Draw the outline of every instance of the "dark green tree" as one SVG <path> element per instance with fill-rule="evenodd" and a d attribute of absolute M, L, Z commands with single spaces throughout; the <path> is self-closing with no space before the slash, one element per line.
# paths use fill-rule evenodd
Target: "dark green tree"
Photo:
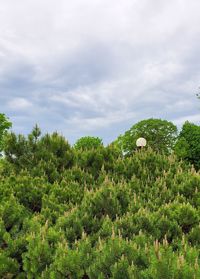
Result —
<path fill-rule="evenodd" d="M 55 181 L 62 172 L 66 169 L 72 166 L 73 162 L 73 151 L 71 147 L 64 137 L 55 132 L 52 134 L 46 134 L 43 136 L 41 136 L 41 132 L 37 124 L 33 129 L 31 133 L 26 137 L 22 135 L 17 135 L 13 132 L 8 135 L 5 144 L 5 155 L 8 162 L 12 164 L 15 170 L 18 171 L 25 169 L 29 170 L 33 176 L 39 176 L 46 175 L 49 181 L 51 182 Z"/>
<path fill-rule="evenodd" d="M 12 124 L 5 115 L 5 114 L 0 113 L 0 152 L 2 151 L 4 144 L 4 138 L 6 134 L 8 129 L 11 128 Z"/>
<path fill-rule="evenodd" d="M 178 140 L 175 146 L 175 152 L 178 157 L 187 161 L 191 163 L 198 169 L 200 169 L 200 126 L 194 124 L 187 121 L 183 126 L 178 138 Z"/>
<path fill-rule="evenodd" d="M 147 141 L 148 146 L 152 148 L 153 150 L 167 154 L 169 154 L 173 149 L 177 136 L 177 127 L 171 122 L 166 120 L 156 119 L 150 118 L 152 119 L 143 120 L 139 122 L 134 125 L 127 131 L 117 139 L 117 144 L 123 152 L 130 154 L 136 149 L 136 140 L 141 137 L 144 137 Z"/>

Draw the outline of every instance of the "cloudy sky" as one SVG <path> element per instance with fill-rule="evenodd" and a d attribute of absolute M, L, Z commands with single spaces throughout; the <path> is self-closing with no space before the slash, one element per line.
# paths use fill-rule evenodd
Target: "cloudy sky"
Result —
<path fill-rule="evenodd" d="M 13 123 L 13 130 L 19 133 L 28 133 L 37 122 L 44 132 L 60 131 L 72 143 L 78 138 L 85 135 L 101 136 L 106 144 L 110 142 L 134 124 L 140 120 L 152 117 L 166 119 L 174 122 L 180 127 L 185 120 L 200 124 L 200 104 L 195 96 L 200 85 L 200 0 L 194 0 L 67 0 L 0 0 L 0 112 L 7 114 Z"/>

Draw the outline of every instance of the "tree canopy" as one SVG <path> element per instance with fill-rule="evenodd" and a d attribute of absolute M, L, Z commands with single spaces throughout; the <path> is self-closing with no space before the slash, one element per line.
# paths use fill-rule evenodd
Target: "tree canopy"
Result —
<path fill-rule="evenodd" d="M 13 132 L 8 134 L 5 143 L 4 153 L 7 161 L 18 171 L 25 168 L 30 171 L 37 176 L 40 173 L 42 173 L 48 177 L 49 181 L 53 181 L 59 176 L 59 172 L 65 168 L 71 165 L 74 159 L 74 155 L 71 147 L 67 140 L 56 132 L 49 134 L 42 135 L 40 130 L 38 126 L 36 125 L 30 134 L 26 137 L 21 134 L 17 135 Z"/>
<path fill-rule="evenodd" d="M 141 137 L 144 137 L 147 141 L 147 145 L 156 151 L 161 152 L 168 154 L 172 151 L 176 141 L 177 135 L 177 127 L 171 122 L 166 120 L 156 119 L 150 118 L 152 119 L 143 120 L 135 124 L 127 131 L 126 131 L 124 135 L 119 136 L 117 143 L 124 152 L 131 154 L 136 148 L 136 140 Z"/>
<path fill-rule="evenodd" d="M 11 128 L 12 124 L 5 115 L 5 114 L 0 113 L 0 152 L 2 151 L 4 143 L 4 138 L 6 134 L 7 131 Z"/>
<path fill-rule="evenodd" d="M 183 159 L 186 160 L 192 164 L 198 169 L 200 169 L 200 126 L 194 124 L 187 121 L 183 126 L 178 138 L 178 140 L 175 147 L 175 152 L 178 157 Z"/>
<path fill-rule="evenodd" d="M 102 138 L 101 140 L 99 137 L 85 136 L 86 137 L 81 137 L 81 138 L 77 140 L 74 146 L 75 149 L 78 150 L 86 150 L 93 149 L 103 146 Z"/>

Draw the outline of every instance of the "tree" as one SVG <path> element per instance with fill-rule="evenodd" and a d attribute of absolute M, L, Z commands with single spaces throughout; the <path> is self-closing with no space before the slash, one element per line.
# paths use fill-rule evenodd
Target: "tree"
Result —
<path fill-rule="evenodd" d="M 178 140 L 175 146 L 175 152 L 179 158 L 185 159 L 187 161 L 191 163 L 198 169 L 200 169 L 200 126 L 194 124 L 187 121 L 186 121 L 182 128 L 182 129 L 179 135 Z"/>
<path fill-rule="evenodd" d="M 122 151 L 131 154 L 136 148 L 136 140 L 140 137 L 144 137 L 147 141 L 148 146 L 150 146 L 153 150 L 161 152 L 168 154 L 172 151 L 176 141 L 177 135 L 177 127 L 173 123 L 166 120 L 156 119 L 150 118 L 152 119 L 143 120 L 134 125 L 127 131 L 117 139 L 117 144 L 121 147 Z"/>
<path fill-rule="evenodd" d="M 72 166 L 73 162 L 73 151 L 70 145 L 67 140 L 56 132 L 42 136 L 39 128 L 36 124 L 31 133 L 26 137 L 20 134 L 18 135 L 12 132 L 6 138 L 4 151 L 6 160 L 13 165 L 17 172 L 21 170 L 26 169 L 30 171 L 34 175 L 38 176 L 44 174 L 47 176 L 49 181 L 52 182 L 58 178 L 59 173 Z"/>
<path fill-rule="evenodd" d="M 74 146 L 75 149 L 78 150 L 82 150 L 80 149 L 84 150 L 95 149 L 99 147 L 103 146 L 102 139 L 98 138 L 100 137 L 84 136 L 86 137 L 81 137 L 81 138 L 77 140 Z"/>
<path fill-rule="evenodd" d="M 12 124 L 5 115 L 5 114 L 0 113 L 0 151 L 2 151 L 4 143 L 4 138 L 8 129 L 12 126 Z"/>

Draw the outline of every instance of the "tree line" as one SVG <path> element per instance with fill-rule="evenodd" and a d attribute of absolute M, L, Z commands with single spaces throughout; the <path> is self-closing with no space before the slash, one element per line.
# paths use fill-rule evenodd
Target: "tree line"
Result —
<path fill-rule="evenodd" d="M 173 153 L 180 159 L 182 159 L 189 163 L 193 164 L 196 169 L 200 169 L 200 126 L 194 124 L 187 121 L 183 124 L 181 131 L 179 133 L 176 126 L 170 121 L 152 118 L 152 119 L 143 120 L 135 124 L 127 131 L 122 135 L 121 135 L 114 141 L 108 145 L 108 148 L 113 147 L 118 154 L 129 156 L 134 153 L 137 148 L 136 141 L 139 137 L 143 137 L 147 140 L 148 146 L 154 150 L 154 151 L 168 155 Z M 63 148 L 69 149 L 73 149 L 74 152 L 82 151 L 99 148 L 103 148 L 103 141 L 98 137 L 87 136 L 80 138 L 71 148 L 67 140 L 56 132 L 51 135 L 47 134 L 41 137 L 41 133 L 40 128 L 36 125 L 26 139 L 26 137 L 22 135 L 17 135 L 13 132 L 9 133 L 8 132 L 12 125 L 11 123 L 4 114 L 0 114 L 0 151 L 4 151 L 5 154 L 8 160 L 15 162 L 20 161 L 24 161 L 24 166 L 30 164 L 34 151 L 38 150 L 46 145 L 46 148 L 58 147 L 61 156 L 64 156 Z M 45 158 L 45 153 L 44 155 L 40 149 L 41 153 L 40 159 Z"/>

